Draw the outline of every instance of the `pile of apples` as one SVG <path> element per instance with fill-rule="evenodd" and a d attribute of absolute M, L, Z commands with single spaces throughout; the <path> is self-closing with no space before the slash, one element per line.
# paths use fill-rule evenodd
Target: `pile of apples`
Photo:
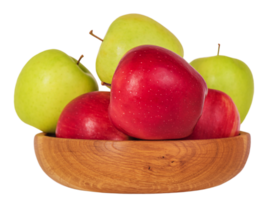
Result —
<path fill-rule="evenodd" d="M 110 26 L 105 37 L 102 42 L 96 61 L 96 71 L 103 84 L 110 88 L 110 92 L 98 91 L 98 86 L 94 77 L 81 62 L 81 57 L 78 61 L 61 51 L 53 49 L 39 53 L 29 60 L 20 73 L 16 84 L 14 100 L 16 112 L 22 121 L 37 128 L 46 133 L 55 133 L 56 137 L 65 138 L 111 140 L 127 140 L 132 139 L 155 140 L 178 139 L 205 139 L 229 137 L 239 135 L 240 125 L 247 115 L 252 102 L 254 86 L 252 73 L 245 63 L 236 59 L 219 55 L 219 48 L 216 56 L 197 59 L 189 63 L 183 59 L 183 48 L 180 42 L 172 33 L 159 23 L 148 17 L 137 14 L 129 14 L 117 18 Z M 100 39 L 91 30 L 90 34 Z"/>

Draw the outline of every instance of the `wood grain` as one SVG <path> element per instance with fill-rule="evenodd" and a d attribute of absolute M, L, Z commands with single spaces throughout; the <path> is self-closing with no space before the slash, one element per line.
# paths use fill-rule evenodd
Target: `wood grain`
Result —
<path fill-rule="evenodd" d="M 203 189 L 213 187 L 221 184 L 229 180 L 239 173 L 243 168 L 247 160 L 250 149 L 250 134 L 241 131 L 239 136 L 228 138 L 204 140 L 180 140 L 158 141 L 141 141 L 137 140 L 127 141 L 116 141 L 65 139 L 48 136 L 44 133 L 36 134 L 34 142 L 36 155 L 39 163 L 45 173 L 54 180 L 61 184 L 75 189 L 91 191 L 115 193 L 160 193 L 190 191 Z"/>

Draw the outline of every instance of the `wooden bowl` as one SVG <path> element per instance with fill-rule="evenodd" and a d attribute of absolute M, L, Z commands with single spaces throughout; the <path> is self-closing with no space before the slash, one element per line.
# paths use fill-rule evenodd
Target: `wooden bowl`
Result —
<path fill-rule="evenodd" d="M 34 140 L 35 152 L 39 163 L 45 173 L 55 181 L 65 186 L 76 189 L 91 191 L 115 193 L 161 193 L 190 191 L 204 189 L 219 185 L 229 180 L 238 174 L 244 166 L 247 160 L 250 149 L 250 134 L 241 131 L 239 136 L 220 139 L 198 140 L 181 140 L 149 141 L 135 140 L 127 141 L 95 140 L 65 139 L 53 137 L 43 133 L 37 134 Z"/>

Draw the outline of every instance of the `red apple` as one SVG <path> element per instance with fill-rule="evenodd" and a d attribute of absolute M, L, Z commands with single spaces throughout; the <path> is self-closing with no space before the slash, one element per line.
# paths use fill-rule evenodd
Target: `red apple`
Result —
<path fill-rule="evenodd" d="M 240 126 L 240 118 L 239 113 L 236 106 L 231 98 L 226 93 L 213 89 L 209 89 L 208 94 L 205 100 L 204 105 L 203 112 L 193 131 L 193 133 L 185 139 L 204 139 L 221 138 L 235 136 L 239 134 Z"/>
<path fill-rule="evenodd" d="M 69 103 L 63 110 L 59 118 L 56 130 L 56 136 L 62 138 L 86 139 L 109 140 L 125 140 L 129 139 L 129 137 L 115 128 L 111 123 L 109 119 L 108 112 L 108 108 L 110 100 L 110 92 L 91 92 L 82 95 L 76 98 Z"/>
<path fill-rule="evenodd" d="M 207 86 L 204 80 L 197 71 L 188 64 L 182 57 L 171 51 L 161 47 L 150 45 L 145 45 L 134 48 L 126 53 L 119 63 L 112 80 L 111 89 L 111 97 L 109 109 L 109 115 L 112 122 L 117 128 L 130 136 L 142 139 L 160 140 L 161 139 L 176 139 L 185 137 L 191 134 L 202 112 L 205 97 L 207 93 Z"/>

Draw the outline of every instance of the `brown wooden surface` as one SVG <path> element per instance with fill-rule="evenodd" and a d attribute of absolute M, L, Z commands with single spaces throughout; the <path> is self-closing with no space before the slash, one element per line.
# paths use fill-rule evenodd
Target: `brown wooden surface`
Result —
<path fill-rule="evenodd" d="M 60 184 L 76 189 L 92 191 L 116 193 L 160 193 L 190 191 L 208 188 L 219 185 L 231 179 L 241 171 L 247 160 L 250 149 L 250 134 L 243 132 L 239 136 L 228 138 L 204 140 L 191 140 L 153 141 L 115 141 L 64 139 L 47 136 L 43 133 L 36 135 L 34 142 L 36 155 L 39 163 L 42 168 L 47 175 Z"/>

